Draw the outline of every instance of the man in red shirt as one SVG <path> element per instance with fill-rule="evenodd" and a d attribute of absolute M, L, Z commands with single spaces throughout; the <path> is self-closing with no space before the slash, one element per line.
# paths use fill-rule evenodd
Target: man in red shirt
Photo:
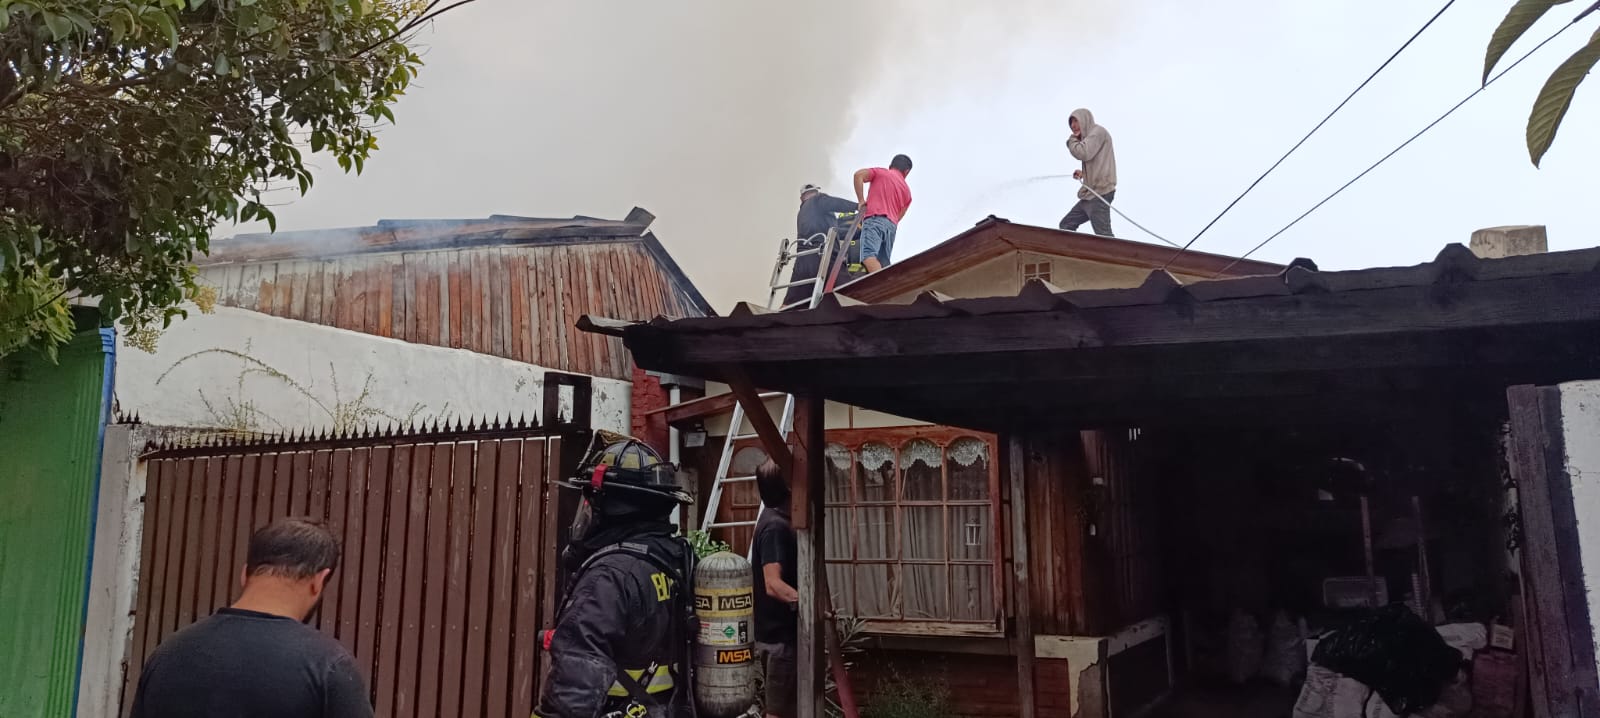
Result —
<path fill-rule="evenodd" d="M 878 271 L 889 264 L 897 227 L 911 204 L 912 198 L 906 179 L 912 167 L 912 162 L 905 154 L 894 156 L 888 168 L 873 168 L 861 169 L 854 174 L 855 190 L 863 219 L 860 231 L 861 261 L 869 273 Z M 864 193 L 865 184 L 871 184 L 870 196 Z"/>

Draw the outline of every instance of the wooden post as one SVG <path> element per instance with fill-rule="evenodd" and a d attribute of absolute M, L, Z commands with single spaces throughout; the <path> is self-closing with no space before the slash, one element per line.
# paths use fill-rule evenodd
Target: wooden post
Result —
<path fill-rule="evenodd" d="M 1017 660 L 1020 718 L 1035 718 L 1034 668 L 1035 658 L 1034 631 L 1032 623 L 1031 586 L 1029 563 L 1027 517 L 1027 495 L 1025 482 L 1026 454 L 1022 438 L 1014 434 L 1007 438 L 1012 515 L 1013 564 L 1015 577 L 1016 627 L 1015 647 Z M 1069 670 L 1082 670 L 1081 666 L 1068 666 Z M 1076 686 L 1069 686 L 1069 690 L 1076 690 Z"/>
<path fill-rule="evenodd" d="M 768 456 L 778 464 L 792 487 L 799 483 L 794 467 L 787 440 L 768 412 L 763 401 L 754 386 L 744 374 L 742 369 L 730 365 L 727 369 L 730 389 L 743 409 L 746 416 L 759 437 Z M 730 427 L 729 432 L 737 432 L 740 427 Z"/>
<path fill-rule="evenodd" d="M 794 474 L 800 480 L 791 485 L 797 499 L 804 493 L 806 504 L 794 506 L 797 510 L 792 518 L 797 532 L 799 598 L 797 636 L 797 718 L 821 718 L 825 715 L 824 674 L 826 633 L 831 630 L 824 613 L 825 530 L 824 525 L 824 473 L 825 421 L 823 400 L 816 396 L 797 397 L 795 418 L 797 439 L 800 445 L 794 453 Z M 802 515 L 808 519 L 803 522 L 798 520 Z"/>
<path fill-rule="evenodd" d="M 1559 390 L 1553 387 L 1515 386 L 1507 390 L 1511 433 L 1509 466 L 1516 485 L 1522 529 L 1521 550 L 1526 611 L 1522 617 L 1527 626 L 1524 645 L 1517 648 L 1529 656 L 1531 693 L 1535 716 L 1587 716 L 1587 707 L 1600 704 L 1593 632 L 1585 594 L 1570 476 L 1566 475 L 1566 450 Z"/>

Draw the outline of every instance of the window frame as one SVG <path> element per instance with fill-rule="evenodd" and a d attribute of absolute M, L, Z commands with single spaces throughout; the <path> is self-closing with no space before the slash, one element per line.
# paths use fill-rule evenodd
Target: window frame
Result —
<path fill-rule="evenodd" d="M 941 426 L 830 430 L 825 434 L 829 445 L 838 445 L 850 452 L 850 496 L 847 503 L 824 498 L 829 520 L 847 520 L 850 539 L 849 558 L 824 557 L 827 566 L 844 566 L 889 565 L 889 595 L 899 616 L 863 618 L 868 634 L 1003 636 L 1007 602 L 1005 572 L 1007 553 L 999 465 L 999 441 L 995 435 Z M 957 619 L 949 616 L 933 619 L 908 619 L 905 615 L 904 566 L 944 566 L 946 579 L 945 607 L 955 606 L 956 567 L 969 566 L 988 567 L 994 615 L 980 619 Z M 982 442 L 987 450 L 987 499 L 950 499 L 949 446 L 964 438 Z M 927 440 L 940 450 L 940 500 L 904 499 L 906 466 L 902 458 L 905 448 L 917 440 Z M 991 550 L 989 559 L 954 559 L 950 542 L 954 536 L 951 524 L 952 507 L 987 507 Z M 943 559 L 910 559 L 905 556 L 904 508 L 942 508 Z M 890 501 L 862 501 L 859 450 L 869 443 L 885 445 L 895 453 L 895 495 Z M 862 545 L 861 526 L 855 515 L 860 507 L 890 508 L 893 526 L 892 550 L 888 558 L 861 558 L 859 552 Z M 834 608 L 841 613 L 859 615 L 853 579 L 847 596 L 839 596 L 839 588 L 831 587 L 839 600 Z"/>

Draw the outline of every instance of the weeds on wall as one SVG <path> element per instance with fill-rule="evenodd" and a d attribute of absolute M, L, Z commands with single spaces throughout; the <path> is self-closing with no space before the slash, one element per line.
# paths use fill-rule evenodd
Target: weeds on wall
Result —
<path fill-rule="evenodd" d="M 328 364 L 333 397 L 331 402 L 325 401 L 303 382 L 249 354 L 252 343 L 247 341 L 243 351 L 221 348 L 210 348 L 192 353 L 175 361 L 155 382 L 159 385 L 181 366 L 202 356 L 219 355 L 237 359 L 245 366 L 235 377 L 233 395 L 215 398 L 201 388 L 197 392 L 213 423 L 227 431 L 250 434 L 285 430 L 286 426 L 261 408 L 256 402 L 248 398 L 244 385 L 246 379 L 253 376 L 265 377 L 303 396 L 327 417 L 331 429 L 336 432 L 348 432 L 381 420 L 404 424 L 415 423 L 427 406 L 415 403 L 403 417 L 391 414 L 371 405 L 374 376 L 367 374 L 358 395 L 344 400 L 334 364 Z M 442 418 L 448 409 L 447 403 L 433 418 Z"/>

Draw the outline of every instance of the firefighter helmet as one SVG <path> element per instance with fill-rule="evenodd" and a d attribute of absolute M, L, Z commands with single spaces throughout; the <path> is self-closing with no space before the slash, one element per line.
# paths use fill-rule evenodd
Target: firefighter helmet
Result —
<path fill-rule="evenodd" d="M 600 430 L 595 437 L 597 447 L 581 463 L 576 475 L 561 482 L 564 487 L 581 490 L 588 496 L 598 496 L 615 489 L 631 494 L 646 494 L 684 504 L 693 504 L 693 499 L 678 482 L 676 467 L 662 459 L 654 449 L 636 439 Z"/>

